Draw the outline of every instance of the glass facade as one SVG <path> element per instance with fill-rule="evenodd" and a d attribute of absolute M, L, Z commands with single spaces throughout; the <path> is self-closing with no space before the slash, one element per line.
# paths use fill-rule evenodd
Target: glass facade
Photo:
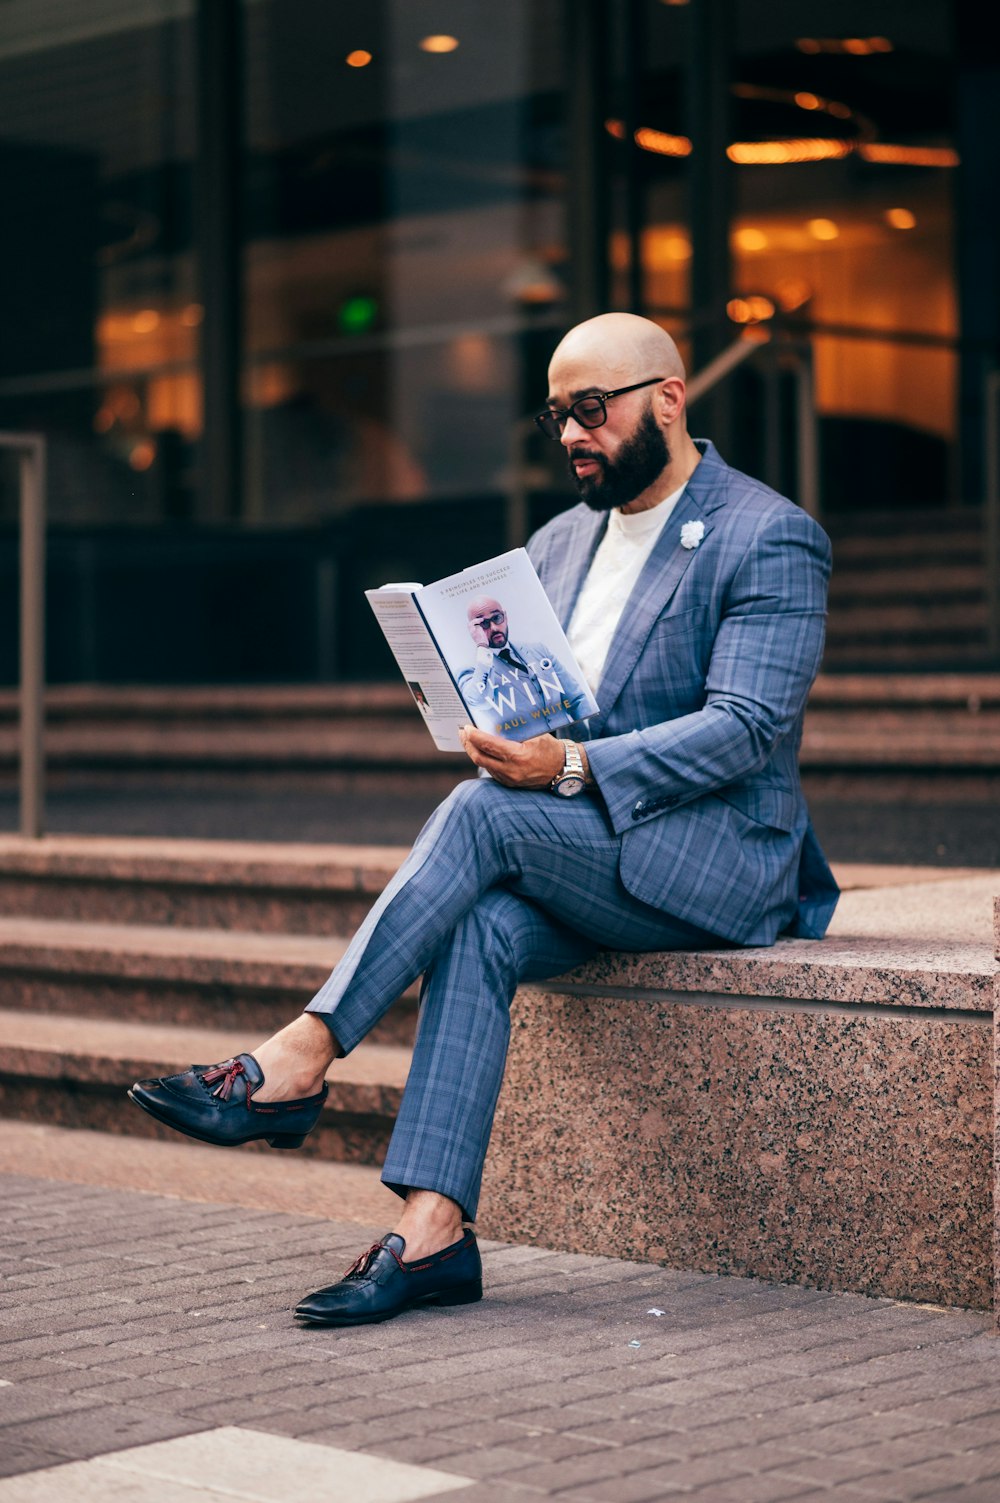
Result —
<path fill-rule="evenodd" d="M 749 361 L 695 410 L 694 428 L 715 436 L 729 458 L 794 491 L 804 388 L 818 413 L 818 498 L 827 519 L 905 508 L 975 507 L 983 499 L 984 383 L 997 357 L 996 211 L 980 209 L 991 166 L 982 128 L 994 122 L 997 67 L 962 0 L 605 0 L 509 0 L 377 0 L 360 10 L 309 0 L 8 0 L 0 9 L 0 181 L 9 211 L 0 247 L 4 312 L 0 357 L 0 428 L 46 433 L 55 560 L 69 602 L 52 635 L 56 677 L 326 677 L 383 671 L 375 641 L 356 620 L 359 589 L 385 578 L 440 574 L 515 542 L 570 497 L 560 463 L 523 421 L 544 396 L 546 360 L 563 327 L 603 306 L 641 310 L 671 328 L 695 371 L 750 328 L 772 336 L 768 357 Z M 115 635 L 135 595 L 163 603 L 160 637 L 127 648 Z M 12 545 L 17 500 L 11 469 L 0 460 L 0 520 Z"/>

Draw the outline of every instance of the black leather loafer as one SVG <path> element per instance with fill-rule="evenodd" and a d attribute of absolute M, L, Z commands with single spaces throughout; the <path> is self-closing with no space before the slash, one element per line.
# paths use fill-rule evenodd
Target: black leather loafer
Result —
<path fill-rule="evenodd" d="M 257 1103 L 252 1098 L 264 1081 L 264 1074 L 252 1054 L 244 1053 L 215 1066 L 193 1065 L 189 1070 L 173 1076 L 137 1082 L 128 1093 L 130 1100 L 157 1120 L 193 1138 L 220 1146 L 235 1146 L 262 1138 L 280 1150 L 300 1147 L 309 1131 L 314 1127 L 329 1091 L 325 1084 L 321 1093 L 299 1100 Z M 233 1090 L 238 1080 L 241 1088 Z"/>
<path fill-rule="evenodd" d="M 405 1239 L 396 1233 L 389 1233 L 360 1257 L 340 1282 L 307 1296 L 296 1308 L 295 1314 L 305 1322 L 331 1326 L 349 1326 L 381 1322 L 419 1305 L 453 1306 L 478 1301 L 482 1296 L 482 1266 L 475 1235 L 468 1230 L 459 1242 L 418 1262 L 404 1262 Z"/>

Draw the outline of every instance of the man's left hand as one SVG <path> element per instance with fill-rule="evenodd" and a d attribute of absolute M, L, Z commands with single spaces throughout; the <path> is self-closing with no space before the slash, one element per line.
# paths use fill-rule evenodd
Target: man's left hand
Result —
<path fill-rule="evenodd" d="M 485 769 L 495 781 L 511 788 L 540 789 L 548 787 L 564 767 L 564 743 L 550 734 L 544 734 L 525 742 L 512 742 L 468 725 L 461 729 L 460 736 L 464 750 L 476 765 Z"/>

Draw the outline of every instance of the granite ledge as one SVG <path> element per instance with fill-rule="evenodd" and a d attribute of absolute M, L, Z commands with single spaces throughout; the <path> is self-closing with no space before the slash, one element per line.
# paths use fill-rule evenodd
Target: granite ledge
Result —
<path fill-rule="evenodd" d="M 643 954 L 604 952 L 557 981 L 540 984 L 549 992 L 569 991 L 580 987 L 614 996 L 623 990 L 702 993 L 807 1001 L 993 1012 L 994 978 L 999 971 L 992 944 L 939 942 L 932 946 L 913 940 L 876 941 L 865 937 L 855 942 L 780 940 L 771 948 L 690 952 L 658 952 Z"/>

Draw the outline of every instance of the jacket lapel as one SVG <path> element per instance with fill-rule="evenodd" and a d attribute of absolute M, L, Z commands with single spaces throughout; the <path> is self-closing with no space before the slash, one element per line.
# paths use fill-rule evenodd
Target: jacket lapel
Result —
<path fill-rule="evenodd" d="M 681 529 L 685 522 L 701 520 L 705 530 L 698 546 L 703 548 L 712 530 L 711 514 L 728 500 L 728 467 L 710 442 L 698 440 L 697 445 L 704 455 L 674 508 L 630 595 L 611 644 L 597 692 L 599 713 L 588 721 L 591 739 L 599 736 L 641 654 L 653 625 L 676 591 L 698 548 L 684 548 L 680 542 Z"/>

